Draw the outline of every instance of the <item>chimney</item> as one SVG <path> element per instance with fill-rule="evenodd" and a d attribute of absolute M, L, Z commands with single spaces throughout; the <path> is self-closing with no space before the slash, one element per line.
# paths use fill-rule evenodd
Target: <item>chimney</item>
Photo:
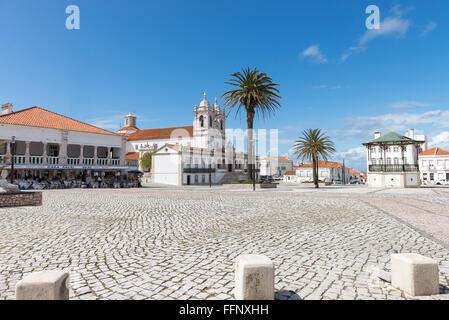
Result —
<path fill-rule="evenodd" d="M 409 137 L 412 139 L 416 138 L 415 137 L 414 132 L 416 131 L 414 129 L 410 129 L 409 132 Z"/>
<path fill-rule="evenodd" d="M 377 139 L 381 137 L 381 132 L 378 132 L 378 131 L 374 133 L 374 139 Z"/>
<path fill-rule="evenodd" d="M 3 105 L 2 106 L 2 110 L 1 114 L 2 116 L 5 115 L 12 113 L 12 111 L 13 105 L 11 103 L 7 103 Z"/>

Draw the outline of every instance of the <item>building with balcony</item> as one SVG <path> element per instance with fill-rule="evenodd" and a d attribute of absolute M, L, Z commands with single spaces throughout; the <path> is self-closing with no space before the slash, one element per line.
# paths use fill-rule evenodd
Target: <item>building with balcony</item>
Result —
<path fill-rule="evenodd" d="M 369 186 L 374 187 L 394 187 L 398 188 L 415 187 L 420 187 L 420 179 L 418 157 L 419 153 L 427 148 L 427 143 L 426 136 L 415 134 L 415 129 L 409 129 L 404 136 L 393 131 L 383 136 L 379 132 L 375 132 L 373 140 L 363 144 L 367 150 L 367 181 Z"/>
<path fill-rule="evenodd" d="M 443 183 L 443 180 L 449 181 L 449 151 L 447 151 L 437 147 L 430 149 L 419 153 L 419 162 L 421 181 L 425 184 L 434 184 Z"/>
<path fill-rule="evenodd" d="M 16 180 L 48 180 L 88 182 L 96 183 L 110 181 L 116 182 L 123 178 L 128 168 L 125 164 L 125 158 L 126 138 L 117 134 L 38 107 L 32 107 L 14 112 L 12 104 L 4 104 L 2 108 L 2 113 L 0 117 L 0 157 L 5 159 L 6 169 L 11 175 L 11 161 L 14 161 L 15 176 Z M 15 139 L 15 153 L 11 149 L 11 142 L 13 135 Z"/>

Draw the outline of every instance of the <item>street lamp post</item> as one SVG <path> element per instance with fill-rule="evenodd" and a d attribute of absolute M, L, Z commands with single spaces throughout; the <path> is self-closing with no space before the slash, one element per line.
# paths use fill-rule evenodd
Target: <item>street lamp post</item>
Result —
<path fill-rule="evenodd" d="M 11 184 L 14 184 L 14 169 L 15 151 L 15 144 L 16 146 L 15 136 L 12 136 L 10 144 L 11 156 Z"/>
<path fill-rule="evenodd" d="M 212 167 L 210 162 L 209 167 L 209 185 L 211 189 L 212 187 L 212 179 L 211 181 L 212 177 Z"/>

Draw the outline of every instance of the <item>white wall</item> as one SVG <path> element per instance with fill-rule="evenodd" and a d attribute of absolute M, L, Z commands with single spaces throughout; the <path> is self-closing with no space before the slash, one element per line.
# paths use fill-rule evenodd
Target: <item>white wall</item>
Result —
<path fill-rule="evenodd" d="M 180 176 L 179 167 L 179 154 L 170 148 L 167 153 L 157 153 L 153 155 L 153 166 L 154 182 L 157 183 L 172 185 L 179 185 L 179 174 Z"/>

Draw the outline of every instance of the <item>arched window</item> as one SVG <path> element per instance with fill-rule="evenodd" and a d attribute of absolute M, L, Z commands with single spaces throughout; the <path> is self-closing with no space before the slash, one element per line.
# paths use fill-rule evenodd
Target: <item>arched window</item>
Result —
<path fill-rule="evenodd" d="M 209 126 L 212 127 L 212 117 L 209 117 Z"/>
<path fill-rule="evenodd" d="M 200 125 L 200 127 L 204 127 L 204 117 L 202 116 L 201 115 L 199 119 Z"/>

